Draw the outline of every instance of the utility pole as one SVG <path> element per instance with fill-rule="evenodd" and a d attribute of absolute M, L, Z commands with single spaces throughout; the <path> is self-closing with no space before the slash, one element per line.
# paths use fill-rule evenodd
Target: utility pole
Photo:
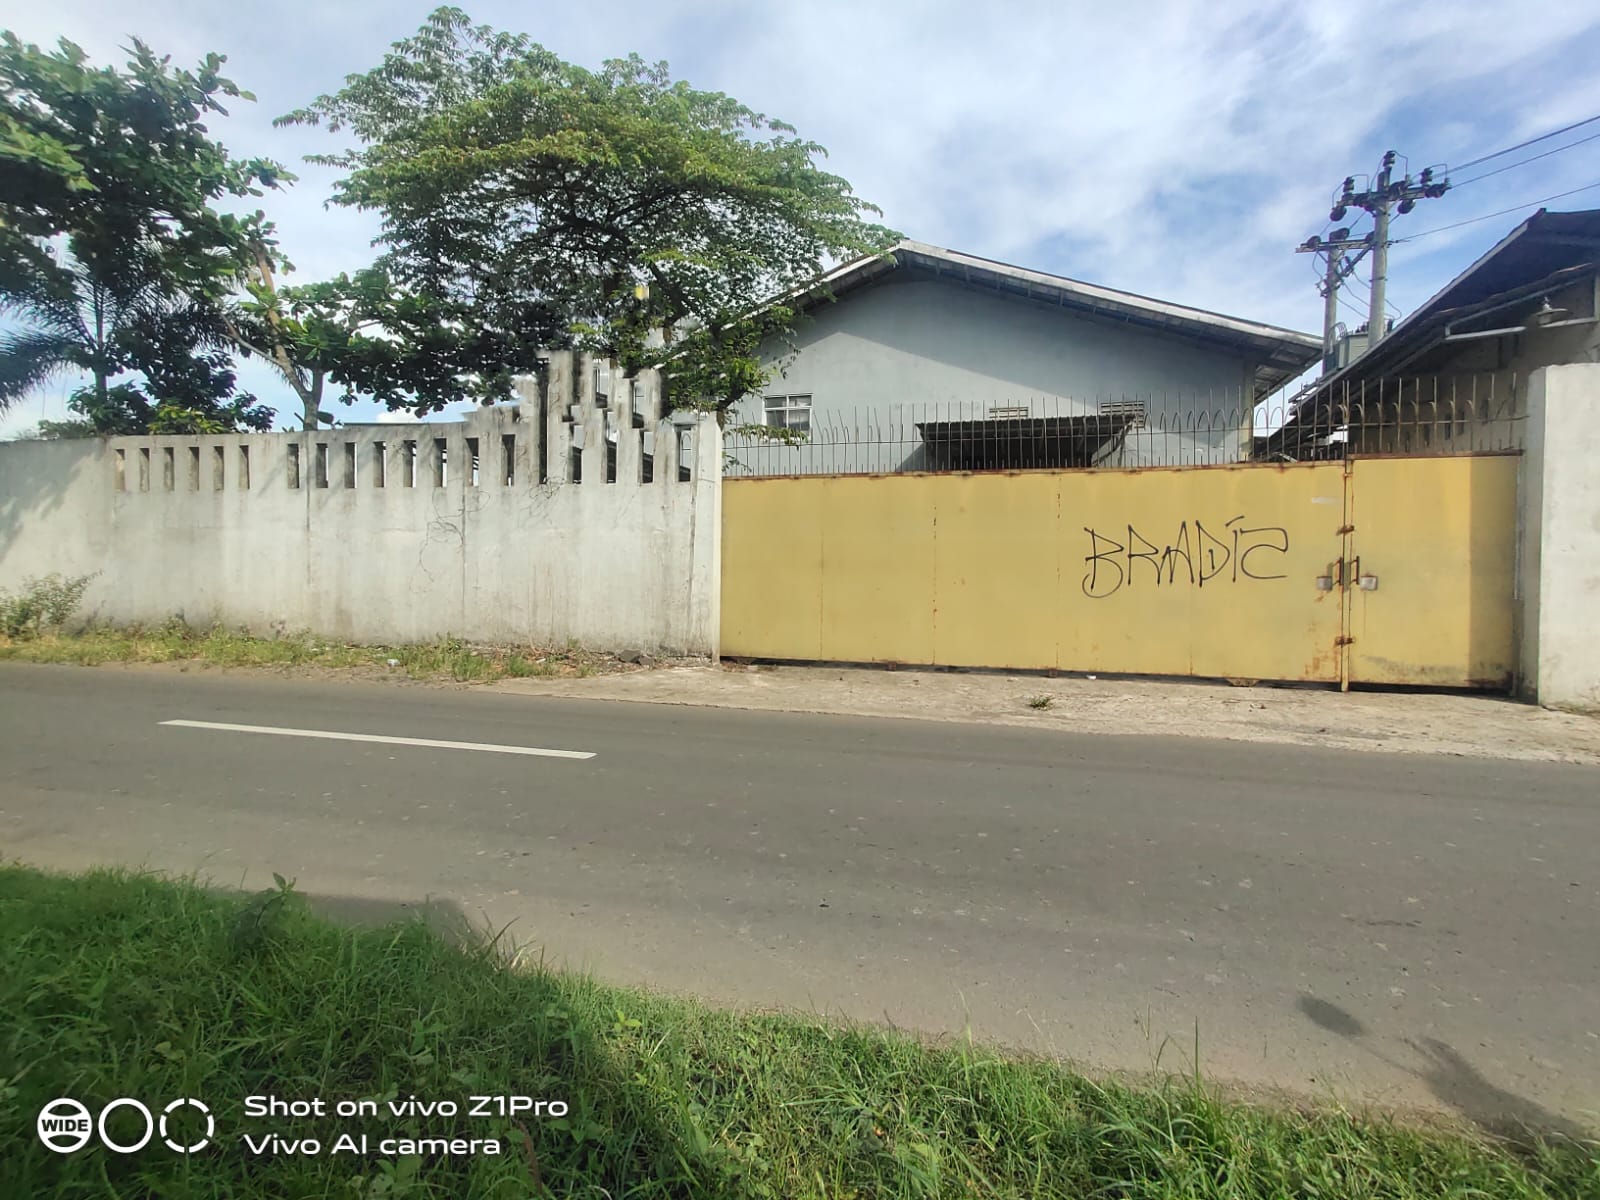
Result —
<path fill-rule="evenodd" d="M 1357 263 L 1372 249 L 1369 237 L 1352 238 L 1347 226 L 1332 231 L 1327 241 L 1316 235 L 1309 238 L 1297 248 L 1297 252 L 1326 254 L 1326 266 L 1323 280 L 1318 287 L 1325 300 L 1323 340 L 1323 370 L 1326 374 L 1333 369 L 1335 356 L 1335 331 L 1338 324 L 1338 289 L 1353 271 Z M 1358 251 L 1352 256 L 1346 254 L 1350 250 Z"/>
<path fill-rule="evenodd" d="M 1323 357 L 1323 373 L 1329 372 L 1334 354 L 1334 341 L 1338 320 L 1338 287 L 1341 281 L 1339 271 L 1341 259 L 1341 253 L 1330 250 L 1326 255 L 1326 270 L 1321 288 L 1324 300 Z"/>
<path fill-rule="evenodd" d="M 1442 197 L 1449 187 L 1448 179 L 1435 182 L 1433 167 L 1423 169 L 1415 182 L 1408 172 L 1400 181 L 1394 181 L 1393 172 L 1398 153 L 1390 149 L 1383 157 L 1380 172 L 1366 191 L 1356 192 L 1354 177 L 1346 177 L 1341 193 L 1330 214 L 1330 220 L 1341 221 L 1350 207 L 1359 207 L 1374 216 L 1374 230 L 1370 240 L 1373 261 L 1367 349 L 1371 348 L 1385 335 L 1387 323 L 1386 311 L 1387 257 L 1391 212 L 1396 207 L 1400 214 L 1410 213 L 1418 199 Z"/>
<path fill-rule="evenodd" d="M 1374 222 L 1369 312 L 1369 326 L 1367 349 L 1373 346 L 1386 334 L 1388 321 L 1386 311 L 1387 257 L 1389 241 L 1390 207 L 1387 200 L 1379 203 L 1374 214 Z M 1388 172 L 1386 168 L 1382 176 L 1387 178 Z"/>

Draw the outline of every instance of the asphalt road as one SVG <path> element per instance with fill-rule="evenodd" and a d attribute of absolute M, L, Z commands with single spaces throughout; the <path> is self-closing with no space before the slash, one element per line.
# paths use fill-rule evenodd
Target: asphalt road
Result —
<path fill-rule="evenodd" d="M 1448 1108 L 1486 1125 L 1514 1119 L 1567 1130 L 1600 1128 L 1600 769 L 1327 751 L 1193 740 L 1095 737 L 1004 728 L 515 697 L 434 688 L 9 665 L 0 668 L 0 854 L 55 868 L 115 863 L 203 873 L 221 883 L 266 886 L 275 870 L 324 903 L 358 918 L 424 905 L 498 926 L 554 961 L 718 1000 L 811 1009 L 939 1032 L 962 1032 L 1114 1069 L 1187 1069 L 1198 1036 L 1202 1070 L 1217 1078 L 1360 1101 Z M 172 726 L 170 719 L 593 752 L 584 760 Z"/>

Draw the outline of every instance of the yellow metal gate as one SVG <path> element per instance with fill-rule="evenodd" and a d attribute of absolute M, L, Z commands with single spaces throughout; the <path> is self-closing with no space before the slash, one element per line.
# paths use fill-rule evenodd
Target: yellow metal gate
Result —
<path fill-rule="evenodd" d="M 1180 468 L 725 479 L 721 650 L 725 655 L 787 660 L 846 661 L 1261 679 L 1497 686 L 1510 680 L 1515 456 Z"/>
<path fill-rule="evenodd" d="M 1350 465 L 1347 506 L 1348 544 L 1343 577 L 1347 599 L 1348 675 L 1352 683 L 1397 684 L 1509 689 L 1514 679 L 1515 515 L 1519 455 L 1355 459 Z"/>

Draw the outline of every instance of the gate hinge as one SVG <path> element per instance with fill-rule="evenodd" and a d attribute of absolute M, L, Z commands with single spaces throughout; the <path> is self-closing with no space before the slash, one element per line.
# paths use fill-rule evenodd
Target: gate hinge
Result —
<path fill-rule="evenodd" d="M 1353 636 L 1346 635 L 1337 637 L 1335 643 L 1336 646 L 1341 646 L 1353 644 L 1355 640 Z"/>
<path fill-rule="evenodd" d="M 1346 535 L 1355 531 L 1355 526 L 1352 524 L 1347 524 L 1336 530 L 1336 535 Z"/>

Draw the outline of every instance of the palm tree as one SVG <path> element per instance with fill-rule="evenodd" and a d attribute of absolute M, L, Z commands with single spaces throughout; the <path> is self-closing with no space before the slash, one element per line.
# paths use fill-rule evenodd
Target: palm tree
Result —
<path fill-rule="evenodd" d="M 0 411 L 51 378 L 67 372 L 82 371 L 92 375 L 94 396 L 104 404 L 112 378 L 127 368 L 126 337 L 137 320 L 161 301 L 151 276 L 131 263 L 110 271 L 95 270 L 68 252 L 60 263 L 47 259 L 44 265 L 15 260 L 0 261 L 0 317 L 15 320 L 20 327 L 0 335 Z"/>
<path fill-rule="evenodd" d="M 17 327 L 0 335 L 0 411 L 52 377 L 71 372 L 87 372 L 93 384 L 74 395 L 71 407 L 88 419 L 52 424 L 56 433 L 84 434 L 138 431 L 147 427 L 164 403 L 203 422 L 214 419 L 225 427 L 267 428 L 272 412 L 255 406 L 254 397 L 233 393 L 234 376 L 224 311 L 208 294 L 176 291 L 153 254 L 135 250 L 104 264 L 70 252 L 31 260 L 0 260 L 0 318 L 10 318 Z M 149 397 L 133 384 L 112 385 L 112 379 L 126 371 L 138 371 Z"/>

